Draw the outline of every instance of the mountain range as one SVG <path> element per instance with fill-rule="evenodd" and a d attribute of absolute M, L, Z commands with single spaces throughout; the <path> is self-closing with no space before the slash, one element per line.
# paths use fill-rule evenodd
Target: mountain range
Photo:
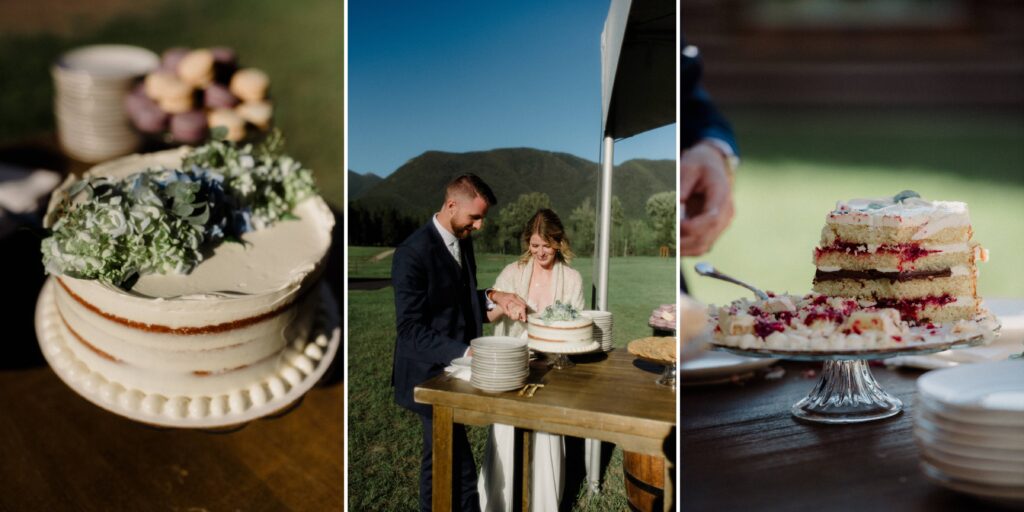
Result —
<path fill-rule="evenodd" d="M 565 219 L 586 197 L 595 203 L 599 181 L 599 164 L 570 154 L 527 148 L 505 148 L 485 151 L 459 153 L 428 151 L 412 159 L 385 178 L 370 174 L 360 174 L 349 170 L 349 203 L 366 209 L 393 208 L 406 215 L 422 218 L 437 210 L 443 201 L 443 188 L 451 178 L 464 173 L 475 173 L 491 186 L 498 198 L 498 210 L 514 201 L 522 194 L 539 191 L 548 194 L 553 208 Z M 613 175 L 613 195 L 620 199 L 626 219 L 646 218 L 645 203 L 652 194 L 675 190 L 676 169 L 674 160 L 655 160 L 633 159 L 616 166 Z"/>
<path fill-rule="evenodd" d="M 385 179 L 373 173 L 368 173 L 362 174 L 349 170 L 348 175 L 347 195 L 350 202 L 361 197 L 372 188 Z"/>

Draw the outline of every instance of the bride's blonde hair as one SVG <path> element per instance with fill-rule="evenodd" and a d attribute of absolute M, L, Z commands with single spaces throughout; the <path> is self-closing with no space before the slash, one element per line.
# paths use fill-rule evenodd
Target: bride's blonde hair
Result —
<path fill-rule="evenodd" d="M 557 214 L 552 209 L 541 209 L 528 221 L 522 234 L 521 238 L 524 248 L 524 252 L 519 260 L 520 264 L 528 262 L 531 256 L 530 249 L 530 240 L 533 234 L 537 234 L 546 242 L 556 249 L 555 259 L 566 264 L 570 263 L 574 255 L 571 250 L 569 241 L 561 221 Z"/>

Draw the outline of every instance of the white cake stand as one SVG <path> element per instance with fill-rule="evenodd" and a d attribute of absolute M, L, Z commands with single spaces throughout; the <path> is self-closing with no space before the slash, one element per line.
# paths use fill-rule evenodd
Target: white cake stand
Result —
<path fill-rule="evenodd" d="M 548 365 L 555 369 L 565 369 L 574 367 L 576 365 L 567 356 L 571 354 L 580 354 L 593 352 L 601 349 L 600 343 L 593 341 L 587 345 L 582 345 L 575 347 L 567 347 L 562 343 L 557 343 L 529 340 L 529 348 L 534 351 L 544 353 L 548 355 Z"/>
<path fill-rule="evenodd" d="M 132 388 L 128 385 L 110 380 L 87 366 L 68 348 L 59 328 L 60 318 L 55 304 L 54 279 L 49 278 L 38 297 L 35 319 L 37 338 L 45 358 L 56 374 L 73 390 L 94 404 L 116 414 L 143 423 L 163 427 L 206 429 L 220 429 L 241 425 L 256 419 L 284 412 L 318 382 L 332 362 L 340 344 L 341 332 L 337 304 L 325 283 L 312 293 L 318 293 L 321 299 L 307 340 L 298 340 L 286 349 L 276 369 L 244 388 L 223 392 L 219 390 L 204 394 L 192 394 L 169 397 Z"/>
<path fill-rule="evenodd" d="M 901 412 L 903 405 L 900 400 L 883 390 L 872 374 L 867 361 L 905 355 L 921 355 L 982 344 L 999 330 L 998 323 L 991 333 L 974 334 L 948 338 L 940 342 L 924 343 L 911 347 L 900 347 L 892 349 L 819 352 L 760 349 L 743 349 L 712 343 L 713 349 L 750 357 L 779 358 L 802 361 L 824 361 L 819 379 L 810 393 L 790 408 L 793 416 L 804 421 L 827 424 L 848 424 L 878 420 L 894 416 Z"/>

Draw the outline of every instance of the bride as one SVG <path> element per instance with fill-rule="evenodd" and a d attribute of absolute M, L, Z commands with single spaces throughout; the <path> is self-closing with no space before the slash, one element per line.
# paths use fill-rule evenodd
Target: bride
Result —
<path fill-rule="evenodd" d="M 522 240 L 526 248 L 519 260 L 506 266 L 495 281 L 494 290 L 514 293 L 524 298 L 531 312 L 540 312 L 557 301 L 569 304 L 581 311 L 585 306 L 580 273 L 568 266 L 573 256 L 560 219 L 551 209 L 540 209 L 528 222 L 522 234 Z M 482 511 L 511 511 L 513 482 L 514 430 L 512 426 L 495 424 L 490 429 L 484 455 L 484 460 L 478 486 Z M 530 508 L 534 510 L 558 510 L 564 483 L 564 468 L 565 448 L 562 436 L 539 432 L 533 432 L 530 440 L 532 465 L 531 469 Z M 527 311 L 506 311 L 496 308 L 488 312 L 488 317 L 495 325 L 495 336 L 525 337 Z"/>

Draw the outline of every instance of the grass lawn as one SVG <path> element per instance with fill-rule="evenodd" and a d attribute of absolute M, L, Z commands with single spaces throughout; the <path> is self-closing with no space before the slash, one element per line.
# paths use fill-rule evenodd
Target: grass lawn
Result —
<path fill-rule="evenodd" d="M 343 204 L 343 3 L 330 0 L 311 0 L 297 4 L 267 0 L 178 1 L 150 1 L 145 9 L 95 5 L 96 14 L 85 24 L 69 23 L 80 29 L 31 32 L 2 29 L 16 20 L 0 20 L 0 76 L 4 76 L 0 98 L 0 145 L 54 130 L 52 81 L 49 74 L 49 66 L 64 51 L 77 46 L 100 43 L 134 44 L 159 52 L 173 46 L 197 47 L 222 45 L 236 48 L 242 65 L 262 68 L 270 75 L 276 122 L 286 136 L 288 152 L 314 170 L 321 192 L 328 201 L 340 208 Z M 65 4 L 51 0 L 39 0 L 59 10 Z"/>
<path fill-rule="evenodd" d="M 835 113 L 758 111 L 747 110 L 732 115 L 743 151 L 743 162 L 737 176 L 735 196 L 737 212 L 732 224 L 708 255 L 683 260 L 684 271 L 692 293 L 703 302 L 722 304 L 748 293 L 737 286 L 696 276 L 691 267 L 698 261 L 708 261 L 725 272 L 769 290 L 804 293 L 810 290 L 813 275 L 812 250 L 817 245 L 826 215 L 840 199 L 892 195 L 904 189 L 913 189 L 926 198 L 968 202 L 976 240 L 991 251 L 991 261 L 980 264 L 979 294 L 985 297 L 1024 297 L 1024 272 L 1019 271 L 1024 251 L 1024 117 L 989 113 L 953 112 L 948 113 L 906 112 Z"/>
<path fill-rule="evenodd" d="M 349 291 L 348 329 L 349 467 L 358 469 L 349 471 L 349 509 L 406 510 L 416 508 L 420 449 L 420 424 L 414 415 L 395 405 L 389 381 L 395 334 L 393 294 L 390 287 L 378 291 Z M 646 323 L 651 310 L 659 305 L 675 301 L 675 261 L 670 258 L 612 258 L 610 271 L 609 296 L 610 307 L 616 316 L 616 345 L 622 347 L 631 340 L 649 334 L 650 330 Z M 621 465 L 621 451 L 616 448 L 601 495 L 589 499 L 582 491 L 575 510 L 622 510 L 627 509 Z M 348 247 L 350 277 L 386 277 L 390 271 L 391 257 L 372 264 L 368 259 L 386 248 Z M 501 269 L 516 258 L 510 255 L 478 254 L 478 278 L 482 287 L 492 283 Z M 482 451 L 487 429 L 470 427 L 469 431 L 478 462 L 482 460 Z M 582 273 L 585 287 L 589 288 L 593 267 L 591 258 L 578 258 L 572 265 Z"/>

